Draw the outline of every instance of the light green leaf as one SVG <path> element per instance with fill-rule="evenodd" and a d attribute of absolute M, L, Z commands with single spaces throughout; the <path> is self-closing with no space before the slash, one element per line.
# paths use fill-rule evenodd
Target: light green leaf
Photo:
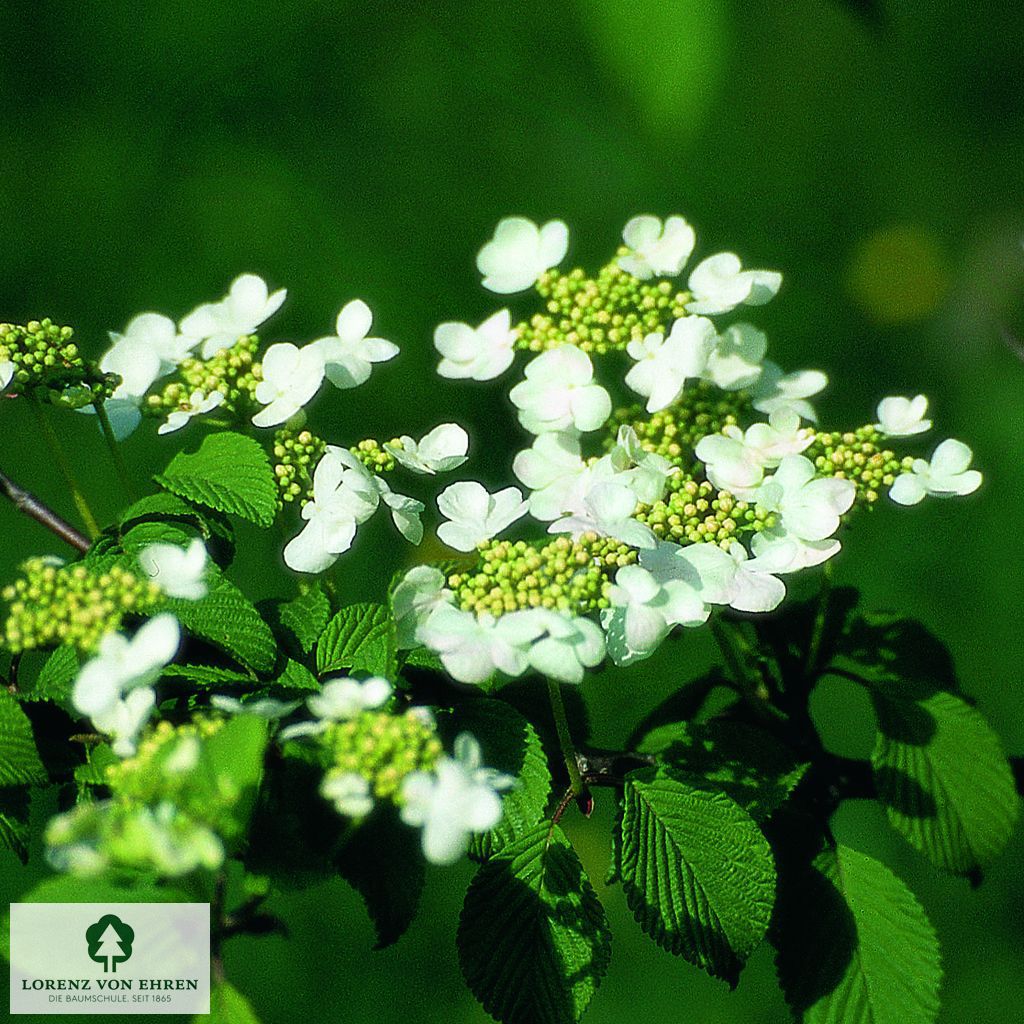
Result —
<path fill-rule="evenodd" d="M 922 908 L 908 888 L 883 864 L 860 852 L 841 846 L 820 854 L 812 865 L 794 874 L 785 871 L 780 878 L 779 915 L 771 936 L 778 951 L 777 966 L 782 990 L 800 1024 L 933 1024 L 938 1013 L 941 972 L 938 940 Z"/>
<path fill-rule="evenodd" d="M 268 682 L 268 686 L 294 691 L 316 692 L 320 690 L 320 685 L 314 675 L 301 663 L 289 658 L 286 662 L 283 670 L 276 678 Z"/>
<path fill-rule="evenodd" d="M 255 440 L 233 432 L 218 432 L 206 436 L 196 454 L 176 454 L 164 472 L 155 477 L 157 484 L 178 496 L 219 511 L 238 515 L 260 526 L 267 527 L 273 523 L 277 506 L 277 486 L 267 455 Z"/>
<path fill-rule="evenodd" d="M 243 837 L 263 774 L 263 760 L 267 739 L 267 722 L 254 716 L 242 715 L 231 719 L 203 743 L 200 763 L 195 770 L 198 784 L 209 786 L 211 798 L 230 808 L 230 812 L 219 820 L 218 828 L 227 840 Z"/>
<path fill-rule="evenodd" d="M 219 981 L 213 987 L 210 994 L 210 1014 L 197 1015 L 193 1018 L 194 1024 L 261 1024 L 249 1001 L 233 985 L 226 981 Z"/>
<path fill-rule="evenodd" d="M 642 928 L 666 949 L 734 985 L 743 964 L 764 936 L 771 917 L 774 898 L 775 872 L 770 846 L 751 817 L 725 793 L 698 779 L 667 768 L 637 770 L 627 776 L 623 804 L 621 878 L 627 902 Z"/>
<path fill-rule="evenodd" d="M 47 774 L 38 754 L 30 721 L 13 696 L 0 688 L 0 786 L 41 783 L 47 780 Z"/>
<path fill-rule="evenodd" d="M 723 722 L 700 724 L 679 722 L 657 727 L 645 736 L 637 748 L 640 753 L 656 755 L 661 762 L 706 779 L 725 792 L 757 821 L 764 820 L 783 803 L 806 772 L 807 764 L 798 762 L 790 749 L 761 729 L 738 722 Z"/>
<path fill-rule="evenodd" d="M 318 583 L 314 583 L 292 600 L 281 605 L 278 613 L 281 624 L 294 635 L 302 653 L 306 654 L 311 651 L 330 619 L 330 602 Z"/>
<path fill-rule="evenodd" d="M 142 881 L 138 884 L 121 885 L 101 877 L 89 878 L 65 875 L 44 879 L 28 893 L 19 898 L 23 902 L 72 903 L 161 902 L 189 902 L 189 897 L 181 890 L 159 887 L 148 881 Z"/>
<path fill-rule="evenodd" d="M 473 837 L 469 854 L 475 859 L 486 860 L 515 839 L 533 830 L 541 821 L 547 804 L 551 786 L 551 777 L 543 747 L 533 725 L 510 705 L 500 700 L 478 699 L 464 702 L 438 721 L 449 745 L 462 730 L 470 733 L 480 742 L 483 764 L 515 778 L 518 786 L 502 793 L 502 819 L 496 827 L 487 833 Z"/>
<path fill-rule="evenodd" d="M 272 632 L 245 595 L 225 577 L 209 567 L 209 593 L 201 600 L 165 599 L 164 609 L 173 612 L 185 628 L 193 634 L 210 642 L 241 662 L 258 671 L 266 672 L 272 669 L 277 658 L 277 646 Z"/>
<path fill-rule="evenodd" d="M 179 516 L 196 516 L 196 509 L 187 502 L 175 495 L 167 492 L 158 492 L 143 497 L 130 505 L 119 517 L 119 524 L 123 526 L 142 519 Z"/>
<path fill-rule="evenodd" d="M 223 667 L 200 664 L 183 664 L 171 663 L 162 670 L 162 676 L 166 678 L 181 678 L 201 687 L 240 686 L 252 687 L 256 679 L 252 675 Z"/>
<path fill-rule="evenodd" d="M 604 911 L 577 857 L 560 829 L 543 825 L 510 844 L 482 866 L 469 887 L 460 920 L 457 939 L 460 965 L 469 987 L 489 1013 L 505 1024 L 563 1024 L 579 1020 L 607 970 L 610 957 L 610 933 Z"/>
<path fill-rule="evenodd" d="M 937 866 L 956 873 L 970 873 L 994 860 L 1008 842 L 1021 809 L 1010 767 L 998 739 L 981 714 L 956 695 L 938 690 L 921 700 L 899 699 L 897 687 L 878 688 L 873 692 L 879 731 L 872 757 L 876 787 L 893 826 Z"/>
<path fill-rule="evenodd" d="M 43 664 L 35 680 L 30 684 L 22 688 L 19 695 L 23 700 L 33 701 L 40 700 L 49 700 L 64 706 L 70 705 L 72 688 L 80 668 L 79 654 L 75 648 L 69 645 L 62 645 L 54 650 Z"/>
<path fill-rule="evenodd" d="M 12 850 L 24 865 L 28 859 L 29 825 L 29 792 L 27 787 L 0 788 L 0 847 Z"/>
<path fill-rule="evenodd" d="M 363 603 L 342 608 L 327 624 L 316 644 L 316 664 L 319 675 L 346 669 L 352 672 L 362 672 L 394 679 L 397 673 L 395 624 L 389 610 L 381 604 Z"/>

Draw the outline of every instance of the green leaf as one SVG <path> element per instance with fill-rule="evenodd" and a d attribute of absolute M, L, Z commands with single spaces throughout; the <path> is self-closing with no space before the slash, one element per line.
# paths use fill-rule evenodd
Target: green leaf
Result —
<path fill-rule="evenodd" d="M 316 664 L 319 675 L 344 669 L 354 672 L 363 672 L 393 679 L 397 673 L 395 624 L 389 610 L 381 604 L 365 603 L 342 608 L 327 624 L 316 644 Z"/>
<path fill-rule="evenodd" d="M 186 630 L 210 642 L 244 664 L 258 671 L 271 671 L 277 659 L 277 646 L 272 631 L 242 591 L 221 574 L 211 568 L 208 572 L 209 592 L 201 600 L 166 599 L 162 607 L 175 614 Z"/>
<path fill-rule="evenodd" d="M 165 678 L 181 678 L 202 687 L 236 686 L 238 685 L 252 687 L 255 681 L 253 675 L 217 666 L 198 664 L 182 664 L 172 663 L 162 668 L 161 675 Z"/>
<path fill-rule="evenodd" d="M 658 727 L 646 735 L 636 748 L 640 753 L 656 755 L 660 761 L 706 779 L 725 792 L 757 821 L 763 821 L 784 802 L 806 772 L 808 764 L 799 762 L 790 749 L 763 730 L 740 722 L 721 721 L 703 724 L 673 723 Z"/>
<path fill-rule="evenodd" d="M 666 949 L 734 985 L 743 964 L 766 933 L 774 900 L 775 872 L 770 846 L 751 817 L 723 792 L 694 777 L 688 777 L 672 769 L 652 768 L 629 773 L 626 780 L 623 810 L 621 876 L 627 903 L 643 929 Z"/>
<path fill-rule="evenodd" d="M 941 973 L 938 940 L 921 907 L 908 888 L 883 864 L 860 852 L 842 846 L 819 855 L 812 864 L 794 873 L 784 871 L 780 877 L 779 914 L 771 935 L 778 952 L 776 963 L 783 992 L 799 1023 L 810 1024 L 933 1024 L 938 1013 Z"/>
<path fill-rule="evenodd" d="M 181 890 L 159 887 L 148 881 L 122 885 L 102 877 L 88 878 L 66 875 L 61 875 L 43 880 L 28 893 L 19 898 L 23 902 L 74 903 L 159 902 L 189 902 L 189 897 Z"/>
<path fill-rule="evenodd" d="M 198 785 L 209 786 L 211 797 L 230 807 L 230 812 L 219 821 L 219 829 L 226 839 L 236 839 L 243 836 L 254 805 L 263 773 L 263 759 L 267 741 L 267 722 L 254 716 L 242 715 L 233 718 L 203 743 L 200 763 L 195 770 Z"/>
<path fill-rule="evenodd" d="M 38 753 L 30 721 L 15 699 L 6 690 L 0 689 L 0 786 L 41 783 L 47 780 L 47 774 Z"/>
<path fill-rule="evenodd" d="M 24 865 L 28 859 L 29 825 L 29 790 L 25 787 L 0 788 L 0 847 L 12 850 Z"/>
<path fill-rule="evenodd" d="M 74 772 L 75 782 L 84 785 L 107 785 L 106 770 L 109 766 L 119 764 L 120 760 L 113 752 L 110 746 L 105 743 L 100 743 L 87 749 L 87 762 L 76 766 Z"/>
<path fill-rule="evenodd" d="M 177 453 L 163 473 L 154 477 L 160 486 L 178 496 L 219 511 L 238 515 L 260 526 L 267 527 L 273 524 L 277 505 L 277 486 L 267 455 L 255 440 L 234 432 L 218 432 L 206 436 L 197 452 L 192 454 Z"/>
<path fill-rule="evenodd" d="M 178 516 L 184 517 L 197 515 L 194 506 L 175 495 L 167 492 L 160 492 L 145 496 L 130 505 L 119 517 L 119 525 L 124 526 L 141 519 L 172 517 Z"/>
<path fill-rule="evenodd" d="M 418 647 L 407 652 L 403 661 L 403 667 L 426 670 L 444 674 L 445 670 L 443 664 L 437 654 L 424 647 Z"/>
<path fill-rule="evenodd" d="M 169 544 L 184 548 L 196 537 L 196 533 L 177 522 L 162 520 L 153 520 L 135 523 L 122 537 L 123 550 L 130 556 L 136 556 L 147 546 L 154 543 Z"/>
<path fill-rule="evenodd" d="M 579 1021 L 606 971 L 610 957 L 610 932 L 604 911 L 577 857 L 561 830 L 543 825 L 510 844 L 482 866 L 469 887 L 460 920 L 457 937 L 460 965 L 468 985 L 487 1012 L 506 1024 L 562 1024 Z"/>
<path fill-rule="evenodd" d="M 301 663 L 289 658 L 286 662 L 283 670 L 278 676 L 266 685 L 290 691 L 318 692 L 321 688 L 315 676 Z"/>
<path fill-rule="evenodd" d="M 998 739 L 981 714 L 958 696 L 937 690 L 921 700 L 899 699 L 899 689 L 887 687 L 873 691 L 879 731 L 872 758 L 876 787 L 893 826 L 936 865 L 951 872 L 968 874 L 991 862 L 1000 853 L 1010 838 L 1021 808 L 1013 776 Z"/>
<path fill-rule="evenodd" d="M 502 794 L 502 819 L 496 827 L 487 833 L 473 837 L 469 854 L 476 859 L 485 860 L 516 839 L 533 830 L 542 820 L 551 789 L 551 777 L 543 747 L 533 725 L 515 709 L 501 700 L 475 699 L 459 704 L 451 714 L 441 717 L 439 723 L 449 747 L 457 734 L 463 731 L 471 733 L 480 743 L 483 764 L 517 779 L 517 787 Z"/>
<path fill-rule="evenodd" d="M 382 807 L 360 824 L 352 827 L 352 831 L 342 846 L 336 862 L 340 874 L 362 896 L 377 933 L 376 949 L 382 949 L 396 942 L 406 931 L 416 914 L 425 878 L 425 862 L 420 849 L 420 832 L 400 822 L 392 809 Z"/>
<path fill-rule="evenodd" d="M 330 619 L 330 602 L 318 583 L 314 583 L 292 600 L 281 605 L 278 612 L 280 622 L 295 638 L 302 653 L 307 655 L 313 648 Z"/>
<path fill-rule="evenodd" d="M 72 688 L 80 668 L 78 651 L 70 645 L 62 645 L 54 650 L 43 664 L 35 680 L 30 684 L 21 688 L 19 695 L 22 700 L 34 701 L 39 700 L 49 700 L 63 706 L 70 706 Z"/>
<path fill-rule="evenodd" d="M 210 1014 L 196 1015 L 193 1019 L 194 1024 L 261 1024 L 247 998 L 240 993 L 232 984 L 226 981 L 219 981 L 213 987 L 210 994 Z"/>

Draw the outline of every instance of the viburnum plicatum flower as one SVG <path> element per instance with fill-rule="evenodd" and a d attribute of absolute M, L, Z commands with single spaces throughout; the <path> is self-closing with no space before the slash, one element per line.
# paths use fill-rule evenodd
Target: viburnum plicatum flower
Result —
<path fill-rule="evenodd" d="M 817 477 L 814 465 L 802 455 L 787 455 L 780 463 L 774 474 L 763 483 L 757 492 L 757 502 L 760 507 L 780 514 L 782 528 L 786 533 L 805 541 L 821 541 L 831 537 L 839 526 L 840 516 L 849 510 L 857 492 L 851 480 L 828 477 Z"/>
<path fill-rule="evenodd" d="M 410 649 L 418 645 L 416 634 L 418 628 L 437 607 L 449 605 L 453 596 L 451 591 L 446 588 L 446 578 L 443 572 L 433 566 L 421 565 L 409 570 L 391 592 L 391 606 L 396 625 L 398 649 Z"/>
<path fill-rule="evenodd" d="M 610 593 L 611 606 L 602 610 L 601 622 L 606 634 L 607 651 L 618 666 L 651 656 L 675 625 L 698 626 L 708 619 L 709 609 L 694 588 L 682 580 L 669 580 L 661 585 L 648 570 L 636 565 L 627 565 L 617 571 Z"/>
<path fill-rule="evenodd" d="M 669 478 L 680 471 L 666 458 L 643 448 L 633 427 L 624 425 L 619 428 L 614 447 L 592 469 L 595 476 L 603 475 L 605 462 L 613 475 L 606 478 L 625 484 L 634 492 L 638 501 L 650 505 L 663 497 Z"/>
<path fill-rule="evenodd" d="M 336 335 L 318 339 L 311 344 L 322 355 L 327 379 L 339 389 L 347 389 L 359 386 L 368 380 L 372 371 L 372 364 L 387 361 L 395 357 L 400 351 L 398 346 L 387 340 L 368 336 L 372 323 L 372 312 L 364 301 L 357 299 L 349 302 L 339 312 L 336 323 Z"/>
<path fill-rule="evenodd" d="M 974 492 L 982 483 L 982 474 L 976 470 L 969 469 L 973 456 L 972 449 L 956 439 L 947 439 L 939 444 L 935 450 L 930 461 L 923 459 L 915 459 L 910 473 L 904 473 L 898 476 L 889 491 L 890 497 L 899 504 L 910 505 L 920 502 L 926 494 L 940 497 L 961 496 Z"/>
<path fill-rule="evenodd" d="M 202 304 L 185 317 L 180 324 L 180 332 L 184 336 L 202 344 L 201 352 L 203 359 L 209 359 L 222 349 L 232 346 L 242 336 L 251 334 L 281 307 L 288 293 L 283 288 L 271 294 L 263 279 L 253 274 L 242 274 L 232 282 L 228 295 L 218 302 Z"/>
<path fill-rule="evenodd" d="M 780 561 L 784 562 L 788 561 L 785 568 L 775 568 L 775 572 L 781 574 L 794 572 L 821 564 L 838 554 L 842 546 L 838 539 L 832 538 L 815 541 L 804 540 L 786 532 L 782 527 L 777 526 L 754 533 L 750 542 L 753 554 L 759 558 L 774 558 L 780 553 Z"/>
<path fill-rule="evenodd" d="M 803 370 L 785 374 L 779 366 L 770 360 L 764 360 L 761 373 L 751 390 L 754 410 L 769 414 L 779 409 L 788 408 L 810 422 L 817 422 L 817 415 L 813 406 L 807 399 L 820 393 L 828 384 L 828 376 L 818 370 Z"/>
<path fill-rule="evenodd" d="M 195 600 L 203 598 L 209 592 L 205 578 L 207 563 L 207 551 L 202 541 L 196 537 L 186 549 L 170 543 L 151 543 L 139 551 L 138 560 L 145 573 L 168 597 Z"/>
<path fill-rule="evenodd" d="M 762 556 L 752 558 L 739 541 L 734 541 L 726 552 L 712 544 L 692 545 L 687 551 L 687 560 L 698 569 L 702 582 L 701 597 L 710 603 L 727 605 L 736 610 L 747 612 L 767 612 L 776 608 L 785 599 L 786 587 L 776 574 L 788 571 L 795 553 L 795 547 L 787 544 L 773 547 Z"/>
<path fill-rule="evenodd" d="M 151 688 L 163 669 L 174 657 L 180 644 L 180 628 L 174 616 L 165 612 L 145 622 L 131 639 L 117 633 L 109 633 L 101 639 L 96 655 L 83 666 L 76 679 L 72 693 L 72 703 L 77 711 L 89 717 L 97 729 L 113 738 L 112 748 L 117 756 L 126 757 L 134 754 L 136 737 L 148 718 L 155 702 L 155 694 Z"/>
<path fill-rule="evenodd" d="M 717 336 L 713 323 L 702 317 L 684 317 L 675 320 L 667 337 L 660 333 L 650 333 L 644 339 L 632 339 L 627 346 L 627 352 L 636 362 L 626 375 L 625 382 L 635 392 L 648 399 L 646 407 L 648 412 L 659 411 L 674 403 L 682 393 L 687 380 L 701 377 L 705 373 L 710 355 L 714 348 Z"/>
<path fill-rule="evenodd" d="M 543 608 L 536 608 L 518 614 L 531 619 L 526 625 L 543 631 L 530 645 L 527 656 L 530 666 L 536 671 L 556 681 L 574 684 L 582 682 L 585 669 L 595 667 L 603 660 L 605 653 L 604 636 L 599 626 L 590 619 L 580 616 L 571 617 Z"/>
<path fill-rule="evenodd" d="M 172 319 L 158 313 L 149 312 L 140 314 L 132 319 L 121 334 L 110 332 L 113 349 L 130 350 L 136 348 L 156 356 L 159 361 L 159 367 L 154 379 L 170 372 L 188 356 L 197 343 L 197 339 L 180 334 Z"/>
<path fill-rule="evenodd" d="M 437 534 L 441 541 L 458 551 L 471 551 L 480 543 L 490 539 L 527 513 L 528 506 L 518 488 L 511 486 L 491 495 L 480 483 L 473 481 L 461 481 L 448 486 L 437 498 L 438 508 L 447 520 L 438 527 Z"/>
<path fill-rule="evenodd" d="M 655 546 L 656 538 L 650 527 L 634 518 L 638 503 L 637 494 L 623 482 L 599 480 L 583 495 L 582 508 L 569 515 L 552 523 L 549 527 L 549 533 L 568 533 L 577 538 L 585 533 L 593 532 L 601 536 L 608 536 L 638 548 L 650 548 Z"/>
<path fill-rule="evenodd" d="M 593 431 L 601 427 L 610 416 L 612 405 L 608 392 L 594 381 L 594 372 L 590 357 L 574 345 L 562 345 L 537 356 L 525 368 L 525 379 L 510 390 L 510 398 L 519 411 L 519 421 L 529 433 L 540 434 L 574 429 L 583 432 Z"/>
<path fill-rule="evenodd" d="M 300 348 L 290 343 L 275 343 L 268 348 L 262 359 L 262 378 L 256 386 L 255 397 L 264 407 L 252 417 L 253 424 L 259 427 L 277 426 L 292 418 L 316 395 L 324 379 L 325 367 L 322 353 L 314 344 Z"/>
<path fill-rule="evenodd" d="M 704 379 L 727 391 L 732 391 L 747 388 L 754 384 L 762 374 L 762 364 L 767 348 L 767 335 L 746 322 L 730 326 L 717 337 L 715 345 L 710 354 L 703 375 Z"/>
<path fill-rule="evenodd" d="M 475 328 L 463 322 L 446 322 L 439 325 L 434 331 L 434 346 L 442 357 L 437 369 L 438 375 L 450 379 L 471 379 L 479 381 L 491 380 L 501 375 L 512 363 L 517 332 L 511 325 L 511 315 L 509 309 L 503 309 L 488 318 Z"/>
<path fill-rule="evenodd" d="M 325 775 L 320 786 L 320 794 L 332 803 L 339 814 L 356 819 L 364 818 L 373 810 L 374 801 L 368 780 L 357 773 L 334 771 Z"/>
<path fill-rule="evenodd" d="M 931 428 L 932 421 L 924 418 L 928 405 L 928 401 L 925 395 L 918 395 L 911 399 L 900 396 L 892 396 L 884 398 L 879 402 L 876 412 L 879 422 L 875 425 L 877 430 L 888 437 L 910 436 L 925 432 Z"/>
<path fill-rule="evenodd" d="M 0 360 L 0 389 L 5 389 L 10 383 L 12 379 L 16 368 L 14 363 L 9 360 Z"/>
<path fill-rule="evenodd" d="M 201 390 L 192 391 L 187 409 L 176 409 L 169 413 L 166 421 L 158 427 L 157 433 L 161 435 L 176 431 L 187 425 L 193 417 L 205 414 L 220 406 L 225 400 L 224 394 L 216 390 L 207 395 Z"/>
<path fill-rule="evenodd" d="M 559 264 L 565 257 L 568 246 L 568 227 L 560 220 L 549 221 L 539 228 L 534 222 L 522 217 L 509 217 L 500 221 L 491 240 L 483 246 L 477 257 L 477 267 L 483 276 L 483 287 L 500 294 L 509 294 L 522 291 L 532 286 L 546 270 Z"/>
<path fill-rule="evenodd" d="M 405 823 L 422 829 L 422 848 L 425 858 L 432 863 L 442 865 L 454 863 L 466 852 L 470 834 L 485 832 L 499 824 L 502 812 L 500 792 L 515 786 L 515 779 L 483 766 L 479 743 L 470 733 L 461 733 L 455 740 L 452 758 L 442 757 L 433 772 L 413 772 L 403 780 L 400 792 L 401 818 Z"/>
<path fill-rule="evenodd" d="M 645 280 L 655 276 L 675 276 L 679 274 L 692 253 L 695 243 L 695 231 L 681 216 L 669 216 L 663 224 L 659 218 L 649 215 L 641 215 L 630 219 L 623 231 L 623 240 L 632 252 L 617 259 L 619 267 L 638 279 Z"/>
<path fill-rule="evenodd" d="M 391 697 L 394 689 L 389 681 L 381 677 L 370 677 L 361 681 L 346 677 L 325 681 L 321 691 L 309 697 L 306 702 L 307 707 L 315 719 L 311 721 L 296 723 L 281 730 L 280 737 L 282 741 L 321 733 L 333 722 L 345 721 L 357 717 L 361 712 L 382 707 Z"/>
<path fill-rule="evenodd" d="M 286 716 L 300 706 L 301 701 L 284 702 L 273 698 L 257 698 L 242 701 L 236 698 L 220 694 L 213 694 L 210 699 L 211 706 L 228 714 L 235 715 L 245 715 L 265 720 L 275 720 Z"/>
<path fill-rule="evenodd" d="M 772 299 L 778 291 L 783 277 L 779 273 L 765 270 L 742 270 L 741 261 L 735 254 L 724 252 L 708 257 L 695 267 L 689 278 L 688 287 L 693 297 L 686 307 L 689 312 L 708 315 L 727 313 L 740 304 L 763 305 Z"/>
<path fill-rule="evenodd" d="M 449 472 L 466 462 L 469 443 L 468 433 L 459 424 L 445 423 L 433 429 L 418 442 L 408 435 L 401 435 L 401 445 L 384 444 L 384 448 L 404 467 L 416 473 L 431 475 L 441 472 Z"/>
<path fill-rule="evenodd" d="M 513 471 L 518 478 L 531 492 L 528 499 L 530 514 L 540 521 L 552 521 L 581 504 L 589 469 L 581 457 L 580 443 L 576 435 L 563 432 L 552 432 L 537 435 L 531 447 L 516 454 L 513 463 Z"/>

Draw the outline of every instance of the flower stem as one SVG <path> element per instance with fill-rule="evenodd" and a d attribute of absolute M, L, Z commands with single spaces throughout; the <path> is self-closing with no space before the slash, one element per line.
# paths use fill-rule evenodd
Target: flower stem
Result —
<path fill-rule="evenodd" d="M 33 410 L 39 428 L 55 462 L 69 489 L 87 532 L 92 539 L 99 537 L 100 529 L 90 507 L 75 477 L 74 472 L 57 434 L 38 401 L 34 399 L 28 403 Z"/>
<path fill-rule="evenodd" d="M 105 441 L 120 481 L 129 499 L 134 500 L 134 488 L 117 439 L 115 435 L 103 400 L 99 399 L 93 403 Z"/>
<path fill-rule="evenodd" d="M 558 682 L 549 678 L 547 682 L 549 698 L 551 706 L 559 742 L 563 756 L 573 797 L 578 797 L 583 793 L 584 787 L 579 768 L 576 750 L 571 737 L 565 707 Z"/>

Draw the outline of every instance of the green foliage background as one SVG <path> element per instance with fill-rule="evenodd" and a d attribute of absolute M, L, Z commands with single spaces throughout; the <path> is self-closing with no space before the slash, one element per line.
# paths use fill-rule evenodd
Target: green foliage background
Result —
<path fill-rule="evenodd" d="M 75 325 L 93 353 L 135 313 L 151 308 L 179 316 L 250 269 L 291 290 L 285 313 L 274 321 L 274 338 L 308 339 L 325 333 L 342 302 L 359 295 L 373 306 L 378 331 L 404 348 L 364 389 L 322 402 L 315 419 L 332 441 L 421 430 L 447 418 L 465 422 L 477 440 L 473 469 L 496 482 L 506 475 L 518 436 L 489 385 L 451 389 L 433 376 L 432 328 L 442 319 L 476 320 L 498 307 L 478 286 L 472 256 L 502 214 L 566 218 L 573 230 L 573 257 L 595 267 L 616 245 L 621 224 L 634 212 L 683 213 L 696 225 L 702 253 L 730 247 L 752 264 L 784 271 L 784 292 L 757 315 L 781 364 L 825 368 L 832 380 L 825 422 L 864 423 L 882 394 L 927 392 L 941 430 L 970 442 L 987 486 L 972 500 L 860 517 L 837 564 L 839 580 L 862 587 L 867 605 L 917 616 L 949 642 L 965 681 L 1012 753 L 1024 753 L 1022 592 L 1024 588 L 1024 366 L 1003 343 L 1003 329 L 1024 335 L 1024 75 L 1024 16 L 1018 3 L 729 2 L 710 0 L 470 0 L 449 4 L 291 0 L 197 4 L 168 0 L 11 0 L 1 6 L 0 319 L 46 316 Z M 422 915 L 398 946 L 377 954 L 359 897 L 340 881 L 277 900 L 293 934 L 229 944 L 226 968 L 270 1024 L 305 1019 L 482 1021 L 485 1017 L 460 980 L 453 947 L 459 905 L 471 867 L 431 871 Z M 1022 832 L 978 889 L 938 875 L 890 829 L 876 805 L 846 805 L 835 824 L 839 841 L 883 858 L 918 894 L 938 929 L 946 959 L 943 1022 L 1018 1020 L 1024 990 Z M 639 1014 L 645 1019 L 765 1022 L 788 1020 L 767 948 L 756 954 L 736 994 L 642 939 L 619 890 L 602 891 L 614 932 L 612 967 L 586 1019 L 597 1024 Z M 693 633 L 634 670 L 604 672 L 584 687 L 596 743 L 618 741 L 652 704 L 713 659 L 704 637 Z M 2 409 L 2 468 L 70 516 L 74 514 L 16 402 Z M 816 707 L 834 751 L 864 757 L 873 737 L 866 697 L 831 680 Z M 408 552 L 371 526 L 334 574 L 352 600 L 379 598 L 380 583 Z M 121 499 L 93 421 L 67 414 L 61 421 L 100 512 L 109 519 Z M 0 576 L 6 579 L 23 555 L 58 550 L 53 538 L 1 507 Z M 604 876 L 610 798 L 600 792 L 594 822 L 567 822 L 592 879 Z M 257 533 L 234 577 L 261 596 L 278 589 L 277 548 Z M 128 461 L 143 476 L 163 469 L 173 445 L 144 428 L 128 444 Z M 15 900 L 40 873 L 0 855 L 0 894 Z"/>

